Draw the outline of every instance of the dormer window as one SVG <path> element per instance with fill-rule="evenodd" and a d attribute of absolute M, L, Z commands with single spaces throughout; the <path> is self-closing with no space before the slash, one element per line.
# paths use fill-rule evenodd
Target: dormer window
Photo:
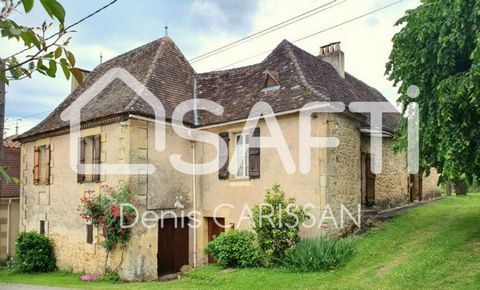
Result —
<path fill-rule="evenodd" d="M 268 71 L 268 70 L 265 72 L 265 76 L 262 89 L 261 91 L 264 92 L 271 92 L 280 89 L 280 85 L 278 81 L 278 77 L 276 73 L 272 71 Z"/>

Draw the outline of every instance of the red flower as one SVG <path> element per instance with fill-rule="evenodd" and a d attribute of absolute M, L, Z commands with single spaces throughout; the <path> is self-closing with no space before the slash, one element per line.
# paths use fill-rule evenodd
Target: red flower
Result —
<path fill-rule="evenodd" d="M 111 213 L 112 211 L 113 216 L 115 219 L 119 217 L 120 213 L 120 210 L 118 206 L 116 205 L 111 205 L 110 207 Z"/>

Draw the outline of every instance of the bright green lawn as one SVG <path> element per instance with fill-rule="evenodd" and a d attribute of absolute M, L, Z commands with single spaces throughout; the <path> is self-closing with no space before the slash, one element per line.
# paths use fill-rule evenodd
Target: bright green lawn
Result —
<path fill-rule="evenodd" d="M 465 198 L 450 198 L 411 210 L 399 216 L 389 223 L 383 226 L 381 230 L 373 231 L 359 238 L 355 257 L 348 265 L 336 271 L 305 274 L 290 273 L 280 269 L 257 269 L 221 271 L 219 268 L 211 266 L 199 268 L 189 273 L 187 277 L 178 281 L 159 283 L 137 283 L 111 284 L 99 282 L 85 284 L 79 281 L 79 275 L 60 273 L 29 275 L 16 274 L 6 271 L 0 272 L 0 282 L 37 284 L 70 287 L 85 287 L 101 289 L 186 289 L 210 288 L 219 289 L 303 289 L 307 288 L 338 289 L 478 289 L 480 285 L 480 194 L 471 194 Z"/>

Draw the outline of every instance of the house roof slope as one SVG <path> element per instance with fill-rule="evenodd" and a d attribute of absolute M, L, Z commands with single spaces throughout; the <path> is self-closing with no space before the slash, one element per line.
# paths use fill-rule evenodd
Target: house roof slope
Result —
<path fill-rule="evenodd" d="M 174 109 L 178 104 L 193 97 L 194 78 L 197 82 L 196 91 L 197 97 L 214 101 L 224 107 L 224 114 L 219 116 L 203 111 L 198 112 L 198 125 L 202 126 L 223 123 L 247 118 L 251 108 L 259 101 L 266 101 L 276 113 L 298 109 L 313 101 L 331 101 L 344 102 L 347 107 L 350 102 L 358 101 L 371 102 L 386 102 L 386 98 L 378 91 L 347 73 L 342 79 L 332 65 L 316 57 L 285 40 L 280 43 L 261 63 L 233 69 L 196 74 L 194 70 L 170 38 L 164 37 L 114 58 L 98 67 L 89 74 L 84 83 L 69 96 L 44 120 L 34 128 L 20 136 L 19 140 L 30 139 L 62 129 L 68 129 L 69 124 L 60 119 L 60 114 L 89 87 L 110 69 L 120 67 L 128 71 L 150 90 L 164 104 L 167 120 L 171 115 Z M 119 80 L 115 80 L 82 109 L 82 124 L 108 117 L 135 114 L 153 118 L 153 111 L 149 105 Z M 400 114 L 384 114 L 384 130 L 394 132 L 400 118 Z M 267 73 L 274 75 L 280 86 L 277 90 L 263 90 L 264 81 Z M 185 124 L 194 124 L 193 114 L 187 114 Z"/>
<path fill-rule="evenodd" d="M 21 140 L 54 131 L 69 127 L 69 123 L 64 121 L 60 118 L 61 113 L 67 108 L 92 85 L 109 70 L 118 67 L 125 69 L 160 99 L 165 107 L 167 119 L 178 103 L 191 98 L 193 87 L 193 79 L 195 72 L 183 55 L 170 38 L 164 37 L 118 56 L 98 66 L 85 78 L 84 83 L 71 93 L 49 116 L 36 126 L 17 138 Z M 86 106 L 81 109 L 81 123 L 102 119 L 108 117 L 130 114 L 136 114 L 148 116 L 153 116 L 153 110 L 124 83 L 118 78 L 111 83 L 99 94 L 92 99 Z"/>

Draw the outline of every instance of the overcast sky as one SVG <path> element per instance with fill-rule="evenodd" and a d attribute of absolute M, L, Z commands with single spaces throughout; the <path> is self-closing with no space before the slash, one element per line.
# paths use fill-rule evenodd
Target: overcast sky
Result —
<path fill-rule="evenodd" d="M 165 35 L 164 25 L 167 21 L 169 35 L 185 55 L 189 59 L 300 14 L 333 0 L 261 0 L 146 0 L 138 1 L 120 0 L 99 14 L 76 26 L 70 47 L 76 56 L 78 66 L 90 70 L 99 64 L 100 52 L 104 57 L 104 61 Z M 391 47 L 391 39 L 398 29 L 393 26 L 396 20 L 405 14 L 405 10 L 415 8 L 420 2 L 416 0 L 404 0 L 396 5 L 361 19 L 295 43 L 299 47 L 317 56 L 320 45 L 336 41 L 342 41 L 341 47 L 345 54 L 346 71 L 381 91 L 393 103 L 396 98 L 396 91 L 384 76 L 385 66 Z M 283 39 L 292 41 L 335 25 L 394 2 L 396 0 L 336 0 L 335 7 L 209 58 L 192 64 L 197 72 L 214 70 L 273 48 Z M 21 117 L 20 132 L 27 130 L 47 116 L 69 93 L 70 84 L 60 73 L 56 80 L 35 74 L 33 78 L 11 83 L 7 90 L 6 127 L 10 129 L 6 135 L 15 133 L 15 119 Z M 78 0 L 61 1 L 67 12 L 67 24 L 72 23 L 111 1 L 112 0 Z M 48 18 L 38 6 L 28 17 L 17 15 L 16 19 L 23 24 L 38 26 L 43 20 Z M 5 56 L 21 48 L 13 41 L 7 41 L 2 39 L 0 43 L 0 55 Z M 268 53 L 258 56 L 229 67 L 237 67 L 261 61 Z"/>

